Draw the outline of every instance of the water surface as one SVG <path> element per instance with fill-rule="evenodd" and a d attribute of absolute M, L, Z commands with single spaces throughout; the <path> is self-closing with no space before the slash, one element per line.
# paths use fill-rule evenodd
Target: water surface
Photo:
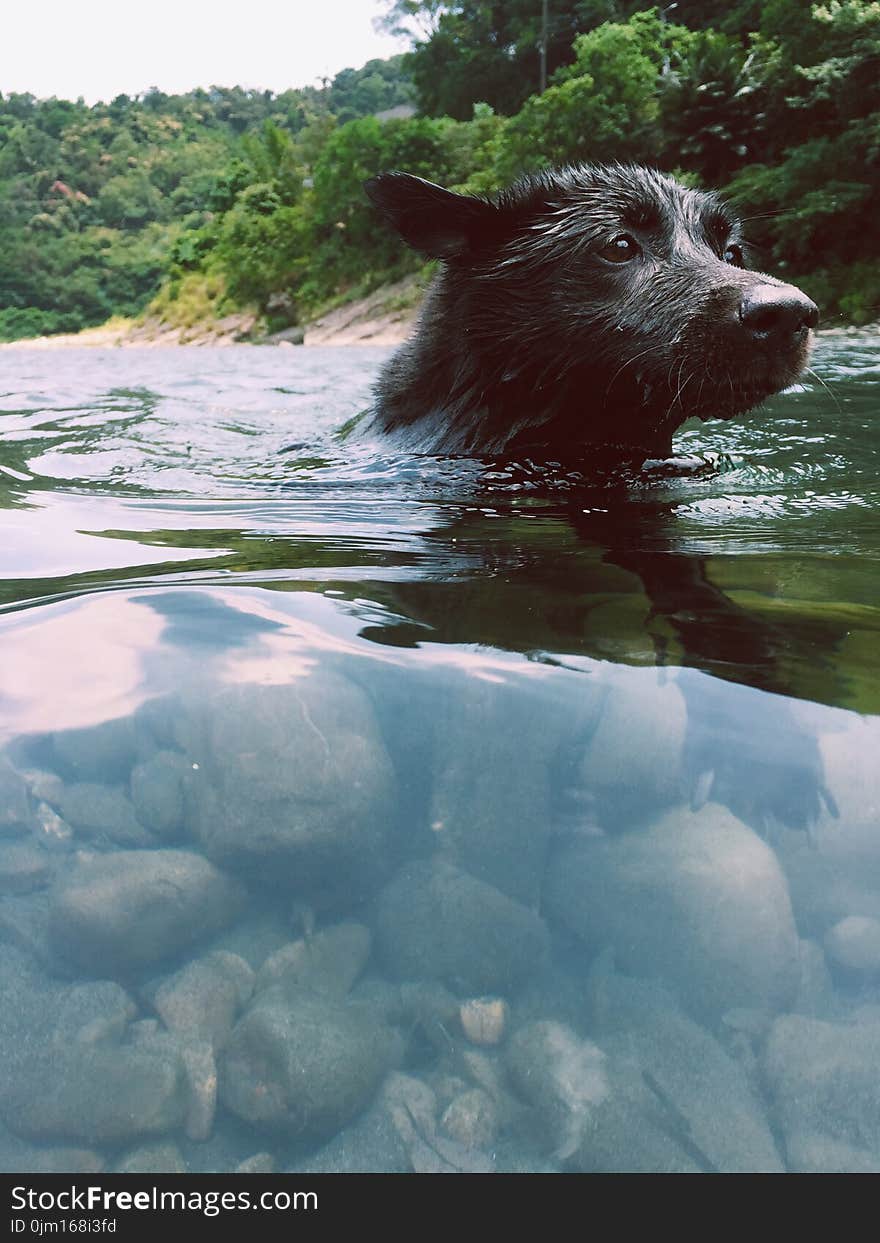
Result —
<path fill-rule="evenodd" d="M 7 1169 L 296 1169 L 699 1170 L 880 1168 L 880 787 L 876 759 L 880 745 L 880 486 L 877 473 L 880 339 L 867 333 L 825 337 L 803 383 L 735 423 L 686 425 L 676 447 L 714 464 L 701 476 L 596 481 L 560 463 L 484 463 L 398 455 L 336 434 L 366 403 L 385 350 L 282 348 L 7 351 L 0 354 L 0 983 L 0 1167 Z"/>

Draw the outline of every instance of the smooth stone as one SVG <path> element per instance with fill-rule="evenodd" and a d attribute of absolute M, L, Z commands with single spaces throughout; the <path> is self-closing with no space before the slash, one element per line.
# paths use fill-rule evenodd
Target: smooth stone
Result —
<path fill-rule="evenodd" d="M 638 1070 L 643 1083 L 650 1086 L 655 1108 L 668 1131 L 682 1141 L 701 1169 L 722 1172 L 780 1172 L 783 1167 L 762 1098 L 757 1092 L 751 1066 L 744 1066 L 705 1028 L 683 1013 L 671 993 L 656 982 L 631 979 L 607 970 L 607 965 L 594 968 L 588 991 L 591 1031 L 618 1067 L 624 1063 Z M 738 1013 L 733 1020 L 756 1032 L 765 1029 L 758 1016 Z"/>
<path fill-rule="evenodd" d="M 645 1082 L 641 1071 L 627 1060 L 612 1059 L 606 1064 L 609 1083 L 609 1094 L 584 1117 L 578 1146 L 565 1161 L 565 1168 L 570 1172 L 618 1174 L 622 1173 L 677 1174 L 706 1172 L 712 1167 L 689 1145 L 680 1120 L 671 1109 L 665 1109 Z"/>
<path fill-rule="evenodd" d="M 410 1168 L 416 1173 L 483 1173 L 494 1172 L 494 1162 L 488 1153 L 462 1143 L 438 1130 L 436 1096 L 430 1087 L 419 1078 L 395 1072 L 388 1076 L 382 1092 L 382 1102 L 407 1151 Z"/>
<path fill-rule="evenodd" d="M 35 768 L 28 768 L 22 771 L 22 776 L 25 780 L 34 800 L 55 803 L 61 795 L 65 786 L 63 779 L 56 773 L 45 769 Z"/>
<path fill-rule="evenodd" d="M 459 1001 L 442 984 L 434 980 L 417 980 L 403 982 L 397 991 L 397 1007 L 392 1011 L 394 1021 L 413 1031 L 418 1031 L 441 1054 L 446 1053 L 452 1045 L 459 1015 Z"/>
<path fill-rule="evenodd" d="M 382 891 L 377 902 L 375 927 L 378 953 L 391 975 L 402 980 L 437 979 L 456 991 L 468 994 L 488 992 L 508 993 L 511 988 L 541 968 L 549 954 L 549 940 L 545 924 L 535 912 L 447 862 L 438 859 L 407 864 Z"/>
<path fill-rule="evenodd" d="M 369 1103 L 394 1055 L 396 1045 L 392 1034 L 369 1007 L 340 1002 L 311 993 L 278 986 L 261 993 L 232 1031 L 223 1055 L 220 1070 L 220 1097 L 225 1106 L 246 1122 L 278 1131 L 288 1137 L 314 1141 L 325 1140 L 346 1125 Z"/>
<path fill-rule="evenodd" d="M 66 821 L 46 802 L 39 802 L 35 808 L 34 819 L 34 836 L 42 847 L 53 852 L 66 853 L 73 848 L 74 831 L 71 825 Z"/>
<path fill-rule="evenodd" d="M 555 754 L 580 723 L 570 702 L 561 706 L 555 697 L 556 685 L 553 676 L 525 688 L 520 683 L 454 677 L 430 706 L 430 726 L 435 734 L 429 760 L 433 770 L 428 821 L 435 846 L 443 850 L 448 861 L 526 905 L 536 905 L 552 831 L 551 776 Z"/>
<path fill-rule="evenodd" d="M 837 1138 L 825 1132 L 816 1132 L 792 1130 L 786 1136 L 786 1146 L 789 1168 L 792 1172 L 810 1174 L 844 1173 L 849 1174 L 880 1174 L 880 1161 L 876 1154 Z"/>
<path fill-rule="evenodd" d="M 184 822 L 184 782 L 191 772 L 191 766 L 180 752 L 161 751 L 133 767 L 130 780 L 131 799 L 134 812 L 139 822 L 147 829 L 163 840 L 173 839 L 181 834 Z"/>
<path fill-rule="evenodd" d="M 188 1095 L 184 1125 L 185 1136 L 194 1141 L 204 1141 L 211 1135 L 214 1125 L 218 1087 L 218 1073 L 214 1047 L 208 1042 L 192 1042 L 181 1044 L 180 1055 L 188 1087 Z"/>
<path fill-rule="evenodd" d="M 177 850 L 125 851 L 84 858 L 52 889 L 50 903 L 50 939 L 57 956 L 86 970 L 107 974 L 124 973 L 144 968 L 179 953 L 232 922 L 241 910 L 243 896 L 238 886 L 199 854 Z"/>
<path fill-rule="evenodd" d="M 346 996 L 363 971 L 370 957 L 372 937 L 368 928 L 358 923 L 342 923 L 283 946 L 268 958 L 257 975 L 256 990 L 260 991 L 275 984 L 298 985 L 320 993 L 341 998 Z"/>
<path fill-rule="evenodd" d="M 299 1159 L 290 1172 L 302 1174 L 324 1173 L 337 1174 L 387 1174 L 412 1172 L 412 1168 L 407 1147 L 394 1124 L 381 1092 L 364 1111 L 310 1156 Z"/>
<path fill-rule="evenodd" d="M 753 831 L 720 805 L 708 804 L 696 813 L 681 808 L 668 812 L 649 828 L 610 837 L 581 836 L 562 846 L 551 861 L 545 884 L 545 911 L 579 936 L 593 953 L 610 946 L 620 969 L 637 976 L 660 978 L 675 990 L 688 1011 L 714 1024 L 732 1008 L 764 1009 L 773 1013 L 790 1007 L 800 981 L 799 943 L 786 881 L 774 852 Z"/>
<path fill-rule="evenodd" d="M 269 957 L 284 946 L 290 943 L 291 930 L 289 921 L 275 907 L 261 904 L 252 904 L 243 916 L 215 939 L 215 947 L 242 957 L 256 973 Z"/>
<path fill-rule="evenodd" d="M 7 896 L 0 899 L 0 932 L 2 940 L 19 948 L 43 964 L 49 964 L 53 958 L 49 943 L 49 891 L 42 889 L 28 894 Z"/>
<path fill-rule="evenodd" d="M 848 712 L 841 722 L 841 729 L 821 734 L 819 743 L 826 783 L 834 801 L 836 816 L 829 811 L 821 817 L 815 831 L 822 848 L 832 848 L 841 859 L 850 856 L 880 862 L 880 844 L 876 827 L 880 824 L 880 770 L 876 761 L 880 752 L 880 716 L 859 716 Z"/>
<path fill-rule="evenodd" d="M 53 1041 L 64 1048 L 73 1042 L 87 1044 L 120 1043 L 139 1008 L 126 990 L 116 982 L 103 980 L 71 985 L 63 991 L 56 1003 Z"/>
<path fill-rule="evenodd" d="M 183 1123 L 186 1107 L 186 1086 L 182 1063 L 167 1051 L 128 1045 L 118 1046 L 79 1043 L 66 1048 L 55 1046 L 28 1058 L 0 1091 L 0 1110 L 9 1129 L 27 1139 L 69 1142 L 100 1146 L 127 1143 L 139 1137 L 171 1132 Z"/>
<path fill-rule="evenodd" d="M 831 928 L 825 938 L 825 949 L 827 957 L 838 966 L 852 972 L 871 973 L 880 972 L 880 920 L 865 916 L 848 916 Z"/>
<path fill-rule="evenodd" d="M 562 1159 L 570 1157 L 580 1146 L 588 1117 L 609 1095 L 610 1087 L 605 1064 L 606 1056 L 596 1044 L 580 1037 L 568 1025 L 552 1020 L 538 1020 L 520 1027 L 511 1037 L 504 1059 L 514 1087 L 521 1096 L 538 1111 L 556 1156 Z"/>
<path fill-rule="evenodd" d="M 505 1035 L 509 1016 L 507 1003 L 501 998 L 484 997 L 471 999 L 462 1003 L 459 1010 L 459 1019 L 466 1038 L 473 1044 L 484 1046 L 491 1046 L 499 1044 Z"/>
<path fill-rule="evenodd" d="M 192 960 L 177 972 L 148 987 L 144 993 L 169 1030 L 211 1044 L 219 1044 L 225 1039 L 253 991 L 255 977 L 252 968 L 240 956 L 224 951 L 214 951 L 204 957 Z"/>
<path fill-rule="evenodd" d="M 440 1128 L 447 1136 L 468 1149 L 491 1150 L 496 1141 L 499 1127 L 498 1110 L 490 1095 L 481 1088 L 473 1088 L 458 1095 L 449 1103 L 440 1120 Z"/>
<path fill-rule="evenodd" d="M 799 705 L 807 725 L 819 732 L 819 747 L 826 786 L 834 807 L 823 807 L 809 833 L 776 831 L 773 838 L 789 880 L 792 898 L 801 932 L 821 941 L 832 926 L 854 915 L 880 921 L 880 888 L 876 883 L 880 862 L 880 770 L 876 758 L 880 751 L 880 717 L 859 717 L 852 713 L 823 708 L 820 715 L 815 705 Z M 829 720 L 840 727 L 829 731 Z"/>
<path fill-rule="evenodd" d="M 792 1014 L 777 1018 L 769 1034 L 762 1059 L 762 1072 L 774 1106 L 776 1119 L 798 1168 L 814 1171 L 823 1146 L 832 1169 L 862 1169 L 880 1170 L 880 1077 L 876 1071 L 880 1062 L 880 1021 L 833 1022 Z"/>
<path fill-rule="evenodd" d="M 274 1156 L 267 1152 L 259 1152 L 239 1163 L 233 1173 L 238 1174 L 276 1174 L 277 1166 Z"/>
<path fill-rule="evenodd" d="M 155 844 L 156 838 L 138 821 L 130 799 L 122 788 L 84 782 L 63 786 L 54 805 L 60 814 L 81 836 L 95 840 L 115 843 L 124 847 L 148 847 Z"/>
<path fill-rule="evenodd" d="M 687 707 L 681 690 L 665 671 L 652 669 L 625 669 L 607 673 L 603 683 L 605 699 L 598 722 L 577 769 L 576 778 L 581 788 L 593 797 L 598 822 L 612 832 L 636 822 L 680 797 L 682 785 L 682 765 L 687 726 Z"/>
<path fill-rule="evenodd" d="M 649 1023 L 602 1039 L 603 1047 L 618 1060 L 635 1058 L 657 1101 L 685 1121 L 692 1154 L 699 1153 L 703 1169 L 727 1173 L 780 1173 L 784 1168 L 764 1108 L 745 1068 L 707 1031 L 685 1015 L 672 1011 L 652 1014 Z M 673 1118 L 669 1118 L 669 1132 L 676 1134 Z"/>
<path fill-rule="evenodd" d="M 51 863 L 45 852 L 38 847 L 26 842 L 0 842 L 0 894 L 20 894 L 45 886 L 51 878 Z"/>
<path fill-rule="evenodd" d="M 359 687 L 337 675 L 317 671 L 288 685 L 232 687 L 185 712 L 178 724 L 178 740 L 191 763 L 187 780 L 187 803 L 196 835 L 213 860 L 254 873 L 266 882 L 299 892 L 323 885 L 351 896 L 369 890 L 380 866 L 394 802 L 394 774 L 369 701 Z"/>
<path fill-rule="evenodd" d="M 32 1146 L 16 1139 L 14 1155 L 3 1155 L 3 1169 L 5 1174 L 19 1173 L 40 1174 L 95 1174 L 104 1171 L 106 1163 L 105 1158 L 99 1153 L 87 1148 Z"/>
<path fill-rule="evenodd" d="M 176 1144 L 172 1142 L 165 1142 L 144 1145 L 129 1151 L 114 1167 L 113 1173 L 124 1174 L 151 1174 L 155 1173 L 182 1174 L 188 1173 L 188 1167 Z"/>

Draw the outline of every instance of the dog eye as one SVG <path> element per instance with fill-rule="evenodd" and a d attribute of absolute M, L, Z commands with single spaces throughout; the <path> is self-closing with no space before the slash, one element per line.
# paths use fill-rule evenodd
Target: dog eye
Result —
<path fill-rule="evenodd" d="M 723 254 L 724 261 L 738 267 L 744 267 L 744 262 L 743 255 L 740 245 L 732 244 L 727 247 Z"/>
<path fill-rule="evenodd" d="M 625 263 L 638 256 L 641 252 L 639 245 L 630 235 L 620 234 L 598 252 L 602 258 L 615 263 Z"/>

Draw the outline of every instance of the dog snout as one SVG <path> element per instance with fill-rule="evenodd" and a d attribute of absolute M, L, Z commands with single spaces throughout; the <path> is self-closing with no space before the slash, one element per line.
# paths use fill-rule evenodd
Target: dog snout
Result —
<path fill-rule="evenodd" d="M 739 308 L 739 319 L 745 329 L 757 341 L 770 341 L 786 347 L 805 335 L 806 331 L 817 327 L 819 320 L 819 311 L 815 303 L 794 286 L 786 285 L 757 284 L 743 292 Z"/>

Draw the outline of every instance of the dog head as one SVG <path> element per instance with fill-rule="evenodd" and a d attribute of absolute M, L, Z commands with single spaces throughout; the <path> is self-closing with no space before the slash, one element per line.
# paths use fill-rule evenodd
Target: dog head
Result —
<path fill-rule="evenodd" d="M 583 410 L 597 407 L 635 427 L 671 430 L 690 416 L 731 418 L 795 381 L 806 363 L 819 314 L 816 305 L 797 288 L 750 268 L 749 252 L 735 217 L 715 195 L 687 188 L 644 166 L 578 166 L 529 176 L 491 199 L 459 195 L 406 173 L 385 173 L 365 183 L 369 197 L 412 248 L 443 261 L 442 306 L 433 319 L 433 333 L 450 334 L 446 347 L 470 354 L 488 392 L 492 385 L 518 384 L 519 390 L 543 394 L 547 409 L 581 400 Z"/>

